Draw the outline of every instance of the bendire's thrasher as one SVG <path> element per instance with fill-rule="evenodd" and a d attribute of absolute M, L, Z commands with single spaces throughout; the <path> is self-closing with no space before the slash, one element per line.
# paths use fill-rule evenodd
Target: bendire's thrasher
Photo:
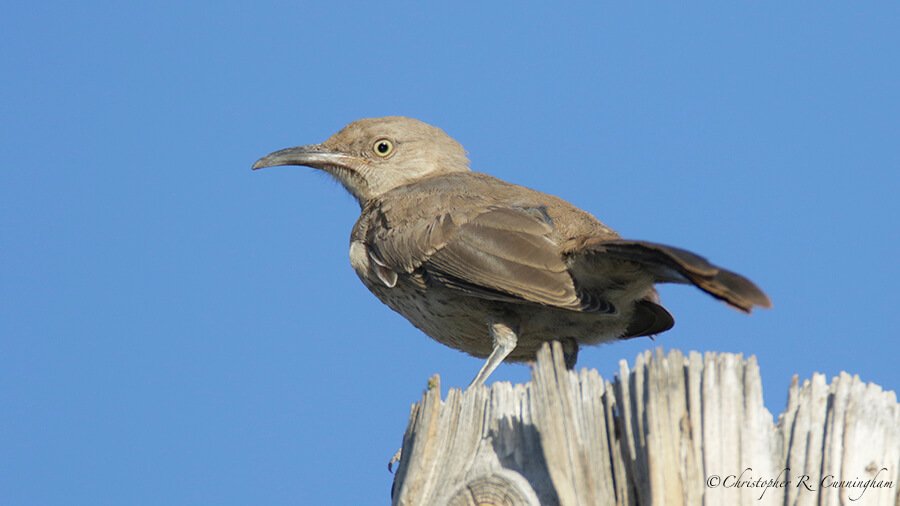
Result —
<path fill-rule="evenodd" d="M 471 171 L 464 147 L 437 128 L 405 116 L 356 120 L 322 143 L 279 150 L 258 160 L 252 169 L 283 165 L 307 166 L 329 173 L 360 201 L 361 214 L 351 233 L 350 262 L 364 284 L 382 301 L 438 342 L 487 360 L 469 387 L 482 384 L 502 361 L 531 361 L 542 343 L 553 340 L 562 342 L 568 368 L 574 367 L 579 346 L 660 333 L 673 327 L 673 316 L 659 304 L 654 284 L 666 282 L 692 284 L 739 310 L 749 313 L 754 306 L 771 307 L 770 299 L 748 279 L 709 263 L 706 259 L 683 249 L 642 241 L 621 239 L 618 234 L 588 213 L 559 198 Z"/>

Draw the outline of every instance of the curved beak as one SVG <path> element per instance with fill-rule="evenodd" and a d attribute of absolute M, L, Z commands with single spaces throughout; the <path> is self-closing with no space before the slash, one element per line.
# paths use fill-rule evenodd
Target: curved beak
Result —
<path fill-rule="evenodd" d="M 305 166 L 320 169 L 334 165 L 346 167 L 354 165 L 353 162 L 359 162 L 356 158 L 343 153 L 332 151 L 319 144 L 315 144 L 283 149 L 264 156 L 255 162 L 252 167 L 253 170 L 267 167 L 288 165 Z"/>

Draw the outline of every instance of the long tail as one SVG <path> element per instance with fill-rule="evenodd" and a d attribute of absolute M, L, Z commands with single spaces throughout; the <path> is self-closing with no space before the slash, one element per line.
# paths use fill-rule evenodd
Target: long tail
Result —
<path fill-rule="evenodd" d="M 625 259 L 635 261 L 652 267 L 660 282 L 672 282 L 691 283 L 713 296 L 742 311 L 749 313 L 753 307 L 771 308 L 772 304 L 767 295 L 748 279 L 733 272 L 717 267 L 701 256 L 679 248 L 643 241 L 618 239 L 602 241 L 591 245 L 590 249 Z"/>

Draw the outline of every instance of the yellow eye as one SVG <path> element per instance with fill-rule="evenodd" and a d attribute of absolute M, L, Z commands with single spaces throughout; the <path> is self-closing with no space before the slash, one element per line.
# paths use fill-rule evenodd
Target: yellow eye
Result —
<path fill-rule="evenodd" d="M 393 143 L 389 139 L 381 138 L 375 142 L 373 146 L 373 150 L 378 156 L 382 157 L 386 157 L 392 154 L 394 147 Z"/>

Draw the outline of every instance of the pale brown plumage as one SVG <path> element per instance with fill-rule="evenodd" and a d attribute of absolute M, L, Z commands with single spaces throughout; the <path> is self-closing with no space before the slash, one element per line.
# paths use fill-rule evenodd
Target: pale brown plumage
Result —
<path fill-rule="evenodd" d="M 588 213 L 559 198 L 470 171 L 464 149 L 440 129 L 406 117 L 388 117 L 355 121 L 323 143 L 278 151 L 255 162 L 253 169 L 278 165 L 305 165 L 328 172 L 359 200 L 362 213 L 351 234 L 350 262 L 363 282 L 377 297 L 437 341 L 488 360 L 471 385 L 482 384 L 501 361 L 532 360 L 543 341 L 561 340 L 567 353 L 567 366 L 574 366 L 579 346 L 623 338 L 653 335 L 671 328 L 675 320 L 658 302 L 654 282 L 690 283 L 746 313 L 755 306 L 772 307 L 768 297 L 746 278 L 710 264 L 706 259 L 684 250 L 642 241 L 625 240 Z"/>

